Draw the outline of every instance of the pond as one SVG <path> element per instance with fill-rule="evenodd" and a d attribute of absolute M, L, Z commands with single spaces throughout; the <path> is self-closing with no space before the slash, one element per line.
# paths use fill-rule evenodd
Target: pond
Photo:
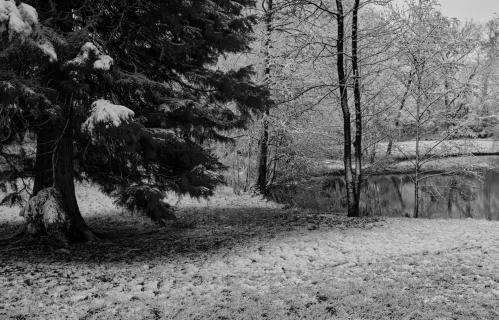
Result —
<path fill-rule="evenodd" d="M 479 159 L 488 163 L 490 169 L 474 174 L 428 174 L 420 184 L 420 217 L 433 219 L 446 218 L 464 219 L 469 218 L 478 219 L 499 220 L 499 156 L 490 156 Z M 412 217 L 415 203 L 413 176 L 410 172 L 403 174 L 388 174 L 367 176 L 364 184 L 361 202 L 361 209 L 364 215 L 399 216 Z M 277 202 L 289 204 L 293 206 L 325 211 L 345 211 L 344 190 L 344 180 L 342 176 L 326 176 L 313 178 L 304 183 L 298 183 L 276 186 L 270 190 L 270 198 Z"/>

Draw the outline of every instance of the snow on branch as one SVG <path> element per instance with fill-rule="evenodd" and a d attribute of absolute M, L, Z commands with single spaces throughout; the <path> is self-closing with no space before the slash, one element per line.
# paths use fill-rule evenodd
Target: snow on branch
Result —
<path fill-rule="evenodd" d="M 68 61 L 67 65 L 78 66 L 83 66 L 87 64 L 93 60 L 93 68 L 97 70 L 101 70 L 106 71 L 110 69 L 113 64 L 113 59 L 109 56 L 101 53 L 101 52 L 94 44 L 90 42 L 86 42 L 81 48 L 79 54 L 72 60 Z"/>
<path fill-rule="evenodd" d="M 129 122 L 134 116 L 134 112 L 124 106 L 120 105 L 116 105 L 107 100 L 102 99 L 95 101 L 92 105 L 92 109 L 90 117 L 83 123 L 82 127 L 84 131 L 94 132 L 96 125 L 100 124 L 104 124 L 106 128 L 111 127 L 119 127 L 123 123 Z"/>
<path fill-rule="evenodd" d="M 8 31 L 10 41 L 15 37 L 19 37 L 22 39 L 29 37 L 34 33 L 39 22 L 38 18 L 38 14 L 35 8 L 25 3 L 20 3 L 17 7 L 14 0 L 0 0 L 0 33 Z M 37 43 L 38 48 L 48 57 L 50 62 L 54 62 L 57 61 L 57 55 L 53 46 L 48 40 L 42 40 Z"/>
<path fill-rule="evenodd" d="M 98 59 L 95 61 L 93 65 L 94 69 L 106 71 L 110 69 L 114 61 L 113 60 L 110 56 L 106 55 L 100 55 Z"/>
<path fill-rule="evenodd" d="M 58 58 L 54 48 L 52 44 L 48 41 L 44 41 L 37 44 L 44 54 L 49 57 L 49 61 L 52 62 L 58 61 L 57 60 Z"/>
<path fill-rule="evenodd" d="M 17 7 L 14 0 L 0 0 L 0 32 L 7 30 L 9 31 L 9 38 L 11 38 L 15 35 L 19 35 L 27 37 L 33 32 L 33 28 L 38 24 L 38 15 L 36 11 L 32 6 L 22 3 Z"/>
<path fill-rule="evenodd" d="M 18 7 L 19 12 L 25 23 L 31 25 L 29 26 L 34 26 L 38 24 L 38 14 L 35 8 L 27 4 L 23 3 L 21 3 Z"/>

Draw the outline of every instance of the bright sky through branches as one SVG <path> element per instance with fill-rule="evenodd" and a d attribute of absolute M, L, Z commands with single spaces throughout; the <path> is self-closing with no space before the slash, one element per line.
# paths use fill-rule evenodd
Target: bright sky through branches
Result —
<path fill-rule="evenodd" d="M 499 0 L 435 0 L 441 5 L 440 9 L 445 16 L 457 18 L 462 21 L 472 21 L 484 23 L 492 19 L 495 14 L 499 16 Z M 403 5 L 407 0 L 394 0 L 395 4 L 404 6 Z"/>
<path fill-rule="evenodd" d="M 499 14 L 499 0 L 437 0 L 442 5 L 441 10 L 446 16 L 459 18 L 461 20 L 473 20 L 476 22 L 485 22 L 494 17 L 494 13 Z"/>

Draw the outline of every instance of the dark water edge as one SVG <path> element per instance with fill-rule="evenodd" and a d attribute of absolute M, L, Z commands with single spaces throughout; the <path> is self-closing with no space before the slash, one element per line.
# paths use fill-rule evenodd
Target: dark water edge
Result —
<path fill-rule="evenodd" d="M 499 166 L 492 166 L 487 170 L 473 174 L 427 174 L 425 178 L 420 184 L 420 218 L 437 219 L 483 219 L 499 221 Z M 361 202 L 361 209 L 364 216 L 412 217 L 415 203 L 413 174 L 403 173 L 392 174 L 373 175 L 366 178 L 364 183 Z M 305 182 L 284 184 L 273 187 L 269 192 L 269 198 L 274 201 L 292 206 L 322 211 L 338 212 L 346 210 L 345 201 L 345 184 L 343 176 L 325 176 L 312 178 Z M 493 162 L 499 164 L 499 157 L 494 157 Z"/>

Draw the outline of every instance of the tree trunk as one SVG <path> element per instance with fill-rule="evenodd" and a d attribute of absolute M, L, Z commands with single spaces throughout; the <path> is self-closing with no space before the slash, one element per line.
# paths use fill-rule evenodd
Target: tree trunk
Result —
<path fill-rule="evenodd" d="M 360 199 L 362 179 L 362 158 L 363 154 L 362 149 L 362 134 L 363 130 L 362 123 L 362 118 L 360 78 L 360 72 L 358 60 L 358 15 L 360 0 L 355 0 L 353 9 L 352 28 L 352 62 L 353 82 L 355 113 L 355 129 L 356 127 L 355 136 L 355 167 L 354 190 L 354 209 L 352 213 L 352 217 L 360 217 Z"/>
<path fill-rule="evenodd" d="M 344 162 L 345 172 L 346 192 L 348 216 L 357 216 L 355 201 L 355 192 L 354 194 L 355 185 L 353 180 L 352 159 L 352 148 L 351 125 L 350 112 L 348 102 L 348 98 L 347 79 L 345 74 L 344 53 L 344 40 L 345 36 L 344 27 L 344 20 L 342 0 L 336 0 L 337 9 L 338 13 L 336 14 L 337 24 L 337 39 L 336 43 L 337 49 L 337 71 L 339 84 L 340 102 L 343 116 L 344 134 Z"/>
<path fill-rule="evenodd" d="M 419 178 L 418 171 L 416 171 L 415 178 L 416 178 L 414 183 L 415 185 L 415 190 L 414 194 L 415 200 L 414 205 L 413 218 L 418 218 L 419 216 L 419 207 L 420 209 L 419 202 L 420 198 L 419 193 Z"/>
<path fill-rule="evenodd" d="M 268 163 L 268 139 L 269 141 L 268 123 L 267 119 L 264 119 L 263 129 L 262 136 L 259 143 L 259 152 L 257 172 L 257 188 L 262 194 L 266 194 L 267 185 Z M 269 114 L 267 109 L 266 116 Z"/>
<path fill-rule="evenodd" d="M 415 155 L 415 177 L 414 181 L 415 185 L 415 194 L 414 192 L 415 198 L 413 218 L 419 218 L 419 208 L 420 210 L 419 201 L 420 199 L 419 192 L 420 172 L 421 166 L 420 162 L 421 158 L 420 150 L 421 130 L 421 100 L 422 90 L 421 86 L 422 76 L 418 71 L 418 75 L 417 82 L 418 80 L 416 103 L 416 120 Z"/>
<path fill-rule="evenodd" d="M 46 212 L 43 214 L 47 220 L 49 215 L 59 216 L 64 215 L 64 218 L 58 218 L 58 221 L 52 226 L 45 225 L 44 228 L 30 226 L 28 221 L 27 231 L 35 236 L 42 234 L 57 235 L 56 239 L 62 239 L 61 233 L 64 233 L 67 239 L 73 241 L 91 241 L 97 239 L 96 235 L 89 229 L 80 213 L 75 193 L 73 163 L 73 131 L 69 122 L 61 128 L 62 126 L 49 122 L 40 128 L 37 134 L 37 149 L 35 167 L 36 173 L 33 192 L 34 198 L 51 188 L 55 190 L 49 192 L 53 198 L 59 198 L 53 203 L 60 203 L 61 208 L 55 209 L 58 206 L 51 206 L 52 210 L 56 211 L 60 209 L 60 212 Z M 36 216 L 37 212 L 29 212 L 35 208 L 28 206 L 24 209 L 25 216 Z"/>
<path fill-rule="evenodd" d="M 446 122 L 445 123 L 445 128 L 447 132 L 448 134 L 449 132 L 450 125 L 448 120 L 451 114 L 451 101 L 449 97 L 449 92 L 450 86 L 449 81 L 446 74 L 446 77 L 444 81 L 444 88 L 445 92 L 444 95 L 445 115 Z"/>
<path fill-rule="evenodd" d="M 451 218 L 452 216 L 452 212 L 454 200 L 454 192 L 456 188 L 454 184 L 455 183 L 451 181 L 449 188 L 447 203 L 447 208 L 448 218 Z"/>
<path fill-rule="evenodd" d="M 269 121 L 268 123 L 269 110 L 268 105 L 266 108 L 261 139 L 259 145 L 259 152 L 257 170 L 257 179 L 256 186 L 257 190 L 264 194 L 266 193 L 267 186 L 268 164 L 268 151 L 269 129 Z M 266 3 L 267 4 L 266 8 L 265 27 L 266 27 L 264 60 L 265 63 L 264 78 L 267 83 L 269 82 L 270 72 L 270 52 L 272 28 L 272 21 L 273 17 L 272 13 L 273 7 L 273 0 L 267 0 Z"/>
<path fill-rule="evenodd" d="M 20 215 L 25 218 L 26 224 L 26 233 L 33 236 L 43 235 L 47 234 L 63 244 L 64 246 L 68 246 L 69 242 L 68 235 L 70 231 L 70 222 L 63 207 L 61 194 L 54 186 L 40 190 L 37 194 L 31 198 L 23 209 Z"/>
<path fill-rule="evenodd" d="M 409 75 L 409 79 L 407 85 L 406 84 L 406 89 L 403 95 L 401 102 L 396 119 L 394 125 L 396 133 L 397 132 L 399 128 L 400 124 L 400 120 L 402 115 L 402 111 L 404 110 L 406 102 L 410 92 L 412 84 L 412 76 L 413 78 L 412 71 Z M 390 136 L 387 148 L 386 155 L 389 156 L 392 154 L 393 146 L 394 139 L 392 134 L 392 136 Z"/>
<path fill-rule="evenodd" d="M 248 146 L 247 168 L 246 174 L 245 191 L 249 191 L 248 190 L 251 186 L 251 163 L 252 149 L 251 139 L 249 139 Z"/>
<path fill-rule="evenodd" d="M 482 105 L 481 114 L 482 116 L 486 116 L 489 115 L 489 111 L 487 102 L 487 98 L 489 93 L 489 76 L 487 73 L 484 77 L 482 86 L 482 90 L 480 99 L 481 107 Z"/>

